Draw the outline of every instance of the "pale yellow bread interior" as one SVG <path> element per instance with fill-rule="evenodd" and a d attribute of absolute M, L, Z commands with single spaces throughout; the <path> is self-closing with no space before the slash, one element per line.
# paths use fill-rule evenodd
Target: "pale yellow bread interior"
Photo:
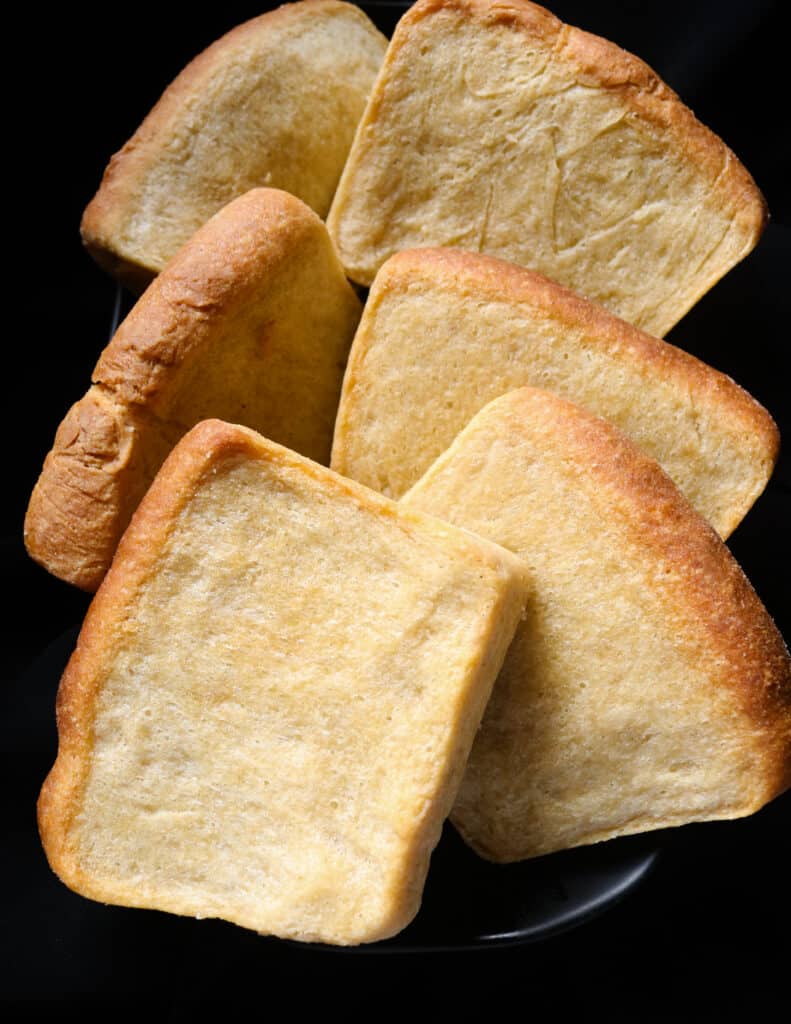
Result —
<path fill-rule="evenodd" d="M 673 346 L 645 334 L 592 303 L 541 276 L 495 258 L 449 249 L 409 250 L 390 258 L 376 276 L 352 346 L 335 427 L 332 468 L 395 498 L 414 484 L 484 404 L 517 387 L 530 385 L 550 390 L 612 421 L 664 468 L 695 508 L 726 538 L 763 490 L 773 470 L 779 447 L 778 429 L 765 409 L 728 377 Z"/>
<path fill-rule="evenodd" d="M 594 300 L 640 328 L 661 338 L 714 283 L 755 246 L 766 220 L 765 202 L 751 177 L 728 147 L 701 123 L 670 88 L 642 61 L 610 42 L 567 25 L 529 0 L 420 0 L 400 19 L 361 122 L 327 221 L 348 275 L 368 286 L 385 260 L 401 249 L 445 245 L 487 253 L 534 269 Z"/>
<path fill-rule="evenodd" d="M 198 56 L 180 73 L 123 149 L 111 159 L 98 192 L 84 212 L 81 231 L 88 249 L 101 265 L 136 289 L 145 285 L 208 218 L 237 196 L 259 185 L 280 188 L 299 197 L 322 217 L 326 215 L 368 96 L 388 43 L 359 7 L 334 0 L 301 0 L 256 17 L 235 28 Z"/>
<path fill-rule="evenodd" d="M 400 503 L 436 515 L 511 548 L 530 566 L 531 588 L 526 617 L 510 649 L 473 748 L 452 818 L 473 849 L 495 861 L 511 861 L 624 835 L 698 821 L 739 817 L 757 810 L 791 783 L 791 661 L 775 625 L 724 544 L 692 509 L 662 471 L 612 426 L 548 392 L 522 388 L 487 405 Z"/>
<path fill-rule="evenodd" d="M 378 940 L 401 930 L 418 910 L 431 851 L 452 803 L 476 729 L 526 599 L 524 567 L 511 553 L 447 524 L 400 506 L 242 428 L 210 420 L 196 427 L 174 450 L 137 511 L 87 618 L 58 693 L 59 754 L 39 801 L 40 827 L 48 859 L 65 884 L 95 900 L 201 917 L 218 917 L 261 932 L 301 940 L 345 944 Z"/>
<path fill-rule="evenodd" d="M 362 306 L 343 273 L 323 223 L 302 201 L 275 189 L 254 189 L 226 206 L 200 229 L 140 298 L 98 360 L 88 393 L 71 408 L 60 427 L 33 493 L 25 520 L 25 542 L 30 555 L 54 574 L 86 590 L 95 590 L 108 568 L 121 533 L 168 451 L 189 428 L 209 416 L 243 423 L 317 461 L 329 462 L 333 428 L 346 358 Z"/>

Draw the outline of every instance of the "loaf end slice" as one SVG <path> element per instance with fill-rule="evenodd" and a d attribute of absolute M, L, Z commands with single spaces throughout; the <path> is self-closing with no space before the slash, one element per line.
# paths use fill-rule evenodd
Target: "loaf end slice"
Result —
<path fill-rule="evenodd" d="M 96 589 L 109 565 L 117 541 L 168 451 L 196 423 L 211 416 L 242 423 L 318 461 L 329 462 L 332 434 L 346 358 L 362 307 L 344 275 L 323 223 L 302 201 L 275 189 L 254 189 L 230 203 L 203 226 L 141 297 L 98 360 L 90 390 L 70 411 L 56 436 L 30 500 L 25 523 L 25 541 L 30 555 L 52 573 L 89 591 Z"/>

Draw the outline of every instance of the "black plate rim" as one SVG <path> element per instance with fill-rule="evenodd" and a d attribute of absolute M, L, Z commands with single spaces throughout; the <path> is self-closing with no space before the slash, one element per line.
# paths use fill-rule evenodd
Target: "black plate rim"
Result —
<path fill-rule="evenodd" d="M 662 854 L 658 844 L 629 869 L 625 869 L 622 877 L 599 895 L 573 905 L 544 924 L 535 924 L 521 929 L 481 936 L 478 940 L 452 944 L 447 942 L 434 944 L 401 941 L 399 935 L 380 942 L 354 946 L 344 946 L 315 943 L 302 943 L 287 939 L 288 944 L 306 951 L 333 953 L 341 955 L 416 955 L 467 952 L 479 952 L 538 943 L 582 926 L 603 914 L 622 901 L 653 872 Z"/>

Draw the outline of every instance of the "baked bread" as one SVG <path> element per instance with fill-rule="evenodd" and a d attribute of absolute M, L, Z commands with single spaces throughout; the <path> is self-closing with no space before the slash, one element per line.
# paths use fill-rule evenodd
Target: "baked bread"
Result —
<path fill-rule="evenodd" d="M 477 725 L 525 602 L 524 566 L 512 554 L 444 523 L 408 510 L 240 427 L 209 420 L 196 427 L 174 450 L 136 513 L 109 573 L 92 605 L 58 694 L 59 752 L 38 803 L 41 835 L 52 868 L 75 891 L 105 902 L 224 919 L 261 932 L 294 939 L 347 944 L 383 939 L 404 927 L 417 911 L 430 856 L 452 802 Z"/>
<path fill-rule="evenodd" d="M 778 431 L 767 412 L 729 378 L 682 351 L 641 332 L 579 296 L 530 271 L 490 257 L 449 249 L 406 251 L 388 259 L 373 284 L 350 354 L 334 436 L 332 468 L 394 498 L 406 492 L 482 406 L 502 394 L 526 384 L 546 388 L 612 421 L 660 464 L 692 503 L 724 538 L 733 530 L 765 487 L 778 455 Z"/>
<path fill-rule="evenodd" d="M 662 337 L 713 284 L 755 246 L 766 220 L 765 204 L 754 182 L 734 155 L 643 62 L 607 41 L 566 25 L 529 0 L 419 0 L 400 21 L 360 125 L 327 222 L 349 276 L 369 285 L 382 263 L 399 249 L 446 245 L 491 254 L 543 273 L 595 301 L 654 336 Z"/>
<path fill-rule="evenodd" d="M 97 194 L 84 212 L 81 229 L 84 243 L 97 261 L 135 290 L 141 290 L 209 217 L 237 196 L 259 185 L 280 188 L 299 197 L 322 217 L 326 215 L 368 95 L 384 55 L 387 41 L 358 7 L 335 0 L 304 0 L 284 6 L 240 25 L 209 47 L 181 72 L 121 151 L 112 158 Z"/>
<path fill-rule="evenodd" d="M 409 508 L 433 513 L 509 547 L 529 564 L 532 585 L 526 618 L 512 645 L 478 733 L 451 818 L 479 854 L 497 861 L 512 861 L 622 835 L 698 821 L 739 817 L 757 810 L 791 783 L 791 661 L 773 622 L 724 544 L 692 509 L 664 473 L 611 425 L 547 392 L 522 388 L 487 405 L 401 502 Z"/>
<path fill-rule="evenodd" d="M 87 590 L 97 589 L 130 516 L 171 447 L 193 424 L 212 416 L 245 424 L 315 460 L 327 462 L 345 361 L 361 307 L 338 262 L 323 223 L 305 204 L 284 192 L 258 188 L 232 202 L 201 228 L 139 300 L 98 360 L 89 392 L 70 410 L 60 427 L 28 506 L 24 539 L 30 555 L 57 576 Z"/>

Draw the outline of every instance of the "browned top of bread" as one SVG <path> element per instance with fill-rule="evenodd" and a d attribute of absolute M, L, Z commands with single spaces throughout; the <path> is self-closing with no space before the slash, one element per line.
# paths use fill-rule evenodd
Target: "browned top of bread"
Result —
<path fill-rule="evenodd" d="M 107 569 L 118 540 L 135 507 L 172 445 L 196 422 L 214 416 L 245 424 L 318 461 L 327 461 L 345 360 L 361 307 L 340 266 L 324 226 L 316 214 L 298 199 L 280 190 L 256 189 L 233 201 L 203 226 L 141 297 L 98 360 L 90 390 L 66 415 L 30 501 L 24 535 L 29 553 L 53 573 L 87 590 L 95 590 Z"/>
<path fill-rule="evenodd" d="M 383 262 L 399 249 L 437 245 L 479 250 L 535 269 L 596 300 L 643 329 L 660 337 L 735 263 L 755 246 L 767 218 L 765 203 L 752 178 L 725 143 L 704 126 L 647 64 L 610 42 L 573 27 L 526 0 L 421 0 L 399 22 L 352 148 L 327 222 L 349 275 L 368 285 Z"/>
<path fill-rule="evenodd" d="M 525 602 L 524 566 L 509 552 L 428 516 L 404 508 L 242 428 L 210 420 L 199 425 L 174 449 L 137 511 L 91 608 L 58 693 L 59 756 L 40 794 L 38 822 L 51 866 L 69 886 L 93 899 L 202 917 L 215 916 L 264 932 L 291 938 L 347 944 L 383 938 L 405 926 L 418 909 L 430 855 L 455 795 L 473 736 Z"/>
<path fill-rule="evenodd" d="M 337 0 L 299 0 L 243 23 L 212 44 L 178 75 L 126 145 L 110 161 L 98 192 L 84 212 L 81 228 L 85 244 L 98 263 L 139 291 L 203 222 L 230 200 L 256 186 L 270 186 L 296 194 L 322 217 L 326 215 L 357 124 L 386 47 L 386 40 L 358 7 Z"/>
<path fill-rule="evenodd" d="M 335 430 L 332 468 L 396 498 L 403 494 L 444 450 L 475 413 L 489 401 L 513 389 L 527 384 L 548 389 L 612 421 L 660 464 L 701 514 L 725 537 L 737 526 L 769 479 L 780 447 L 777 428 L 766 410 L 731 379 L 679 349 L 642 332 L 566 288 L 524 268 L 487 256 L 450 249 L 405 250 L 388 259 L 375 278 L 349 357 Z"/>
<path fill-rule="evenodd" d="M 475 743 L 453 818 L 476 850 L 496 860 L 512 860 L 634 832 L 751 813 L 791 784 L 791 659 L 774 624 L 730 552 L 659 468 L 611 425 L 550 393 L 524 388 L 501 397 L 484 408 L 402 501 L 497 541 L 517 553 L 530 566 L 532 591 L 527 617 L 511 647 Z"/>

